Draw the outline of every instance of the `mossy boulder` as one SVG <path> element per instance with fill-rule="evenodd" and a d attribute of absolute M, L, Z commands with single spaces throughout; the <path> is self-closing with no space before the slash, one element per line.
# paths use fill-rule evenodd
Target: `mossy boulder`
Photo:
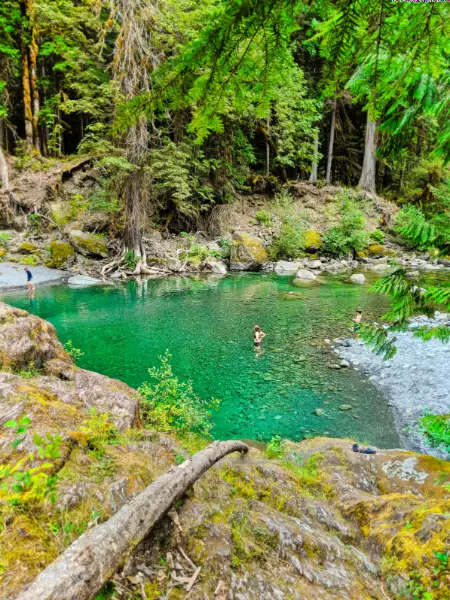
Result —
<path fill-rule="evenodd" d="M 56 358 L 71 363 L 70 359 L 56 335 L 55 328 L 49 323 L 24 311 L 0 302 L 0 369 L 7 369 L 16 370 L 28 367 L 32 361 L 36 368 L 41 368 L 46 361 Z"/>
<path fill-rule="evenodd" d="M 373 243 L 367 247 L 367 253 L 369 257 L 381 257 L 385 255 L 385 253 L 386 249 L 384 245 L 377 243 Z"/>
<path fill-rule="evenodd" d="M 34 244 L 30 242 L 26 241 L 20 245 L 19 250 L 20 254 L 32 255 L 38 252 L 39 252 L 39 247 Z"/>
<path fill-rule="evenodd" d="M 306 252 L 310 253 L 314 253 L 318 252 L 322 245 L 321 235 L 316 231 L 311 229 L 305 232 L 305 248 Z"/>
<path fill-rule="evenodd" d="M 47 266 L 53 268 L 68 268 L 72 266 L 75 260 L 75 252 L 70 244 L 66 242 L 54 240 L 50 245 L 50 258 L 47 262 Z"/>
<path fill-rule="evenodd" d="M 76 252 L 86 257 L 95 258 L 107 258 L 109 255 L 106 238 L 101 236 L 80 231 L 81 230 L 72 230 L 69 234 L 70 245 L 72 245 Z"/>
<path fill-rule="evenodd" d="M 263 270 L 269 261 L 269 257 L 265 248 L 259 239 L 244 233 L 234 233 L 230 251 L 230 271 L 259 271 Z"/>

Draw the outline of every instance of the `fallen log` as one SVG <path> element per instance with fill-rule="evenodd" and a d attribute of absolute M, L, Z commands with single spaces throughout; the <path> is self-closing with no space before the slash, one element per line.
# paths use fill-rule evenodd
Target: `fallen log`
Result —
<path fill-rule="evenodd" d="M 107 521 L 86 532 L 79 538 L 57 559 L 41 572 L 33 582 L 18 595 L 17 600 L 88 600 L 94 596 L 126 560 L 134 549 L 149 533 L 158 520 L 167 513 L 174 502 L 181 497 L 204 473 L 225 456 L 236 451 L 243 453 L 248 452 L 248 446 L 241 441 L 216 441 L 184 462 L 180 466 L 171 468 Z"/>

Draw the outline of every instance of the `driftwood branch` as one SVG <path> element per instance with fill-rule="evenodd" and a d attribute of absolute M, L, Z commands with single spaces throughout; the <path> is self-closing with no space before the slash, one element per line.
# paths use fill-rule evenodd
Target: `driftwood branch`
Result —
<path fill-rule="evenodd" d="M 239 441 L 227 441 L 213 443 L 187 460 L 179 466 L 172 468 L 150 485 L 134 499 L 123 507 L 108 521 L 89 530 L 79 538 L 56 560 L 51 563 L 15 600 L 89 600 L 107 582 L 135 548 L 149 533 L 153 527 L 170 509 L 173 503 L 184 495 L 201 476 L 217 462 L 227 455 L 236 451 L 244 453 L 248 451 L 247 445 Z"/>

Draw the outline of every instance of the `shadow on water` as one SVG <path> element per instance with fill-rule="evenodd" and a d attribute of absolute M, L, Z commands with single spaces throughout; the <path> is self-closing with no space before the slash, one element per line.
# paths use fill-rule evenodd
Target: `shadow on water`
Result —
<path fill-rule="evenodd" d="M 31 307 L 21 293 L 5 295 L 2 300 L 29 310 L 54 324 L 62 341 L 70 340 L 85 353 L 80 366 L 120 379 L 137 388 L 147 377 L 147 369 L 158 364 L 158 357 L 168 349 L 173 356 L 174 371 L 180 378 L 193 379 L 195 391 L 201 396 L 222 398 L 221 408 L 215 417 L 215 437 L 222 439 L 233 437 L 267 440 L 276 434 L 296 440 L 309 435 L 325 434 L 337 437 L 348 437 L 385 447 L 395 447 L 399 443 L 391 411 L 386 401 L 365 377 L 355 370 L 329 370 L 330 351 L 322 339 L 349 334 L 351 321 L 356 308 L 361 308 L 367 320 L 377 319 L 386 307 L 384 299 L 368 293 L 367 286 L 350 285 L 341 277 L 329 277 L 323 285 L 298 289 L 292 286 L 292 278 L 273 275 L 242 274 L 225 277 L 174 278 L 80 289 L 58 286 L 37 289 L 35 303 Z M 252 328 L 257 322 L 267 334 L 261 354 L 253 350 Z M 352 410 L 340 411 L 341 404 L 351 404 Z M 325 414 L 319 417 L 313 412 L 319 407 Z"/>

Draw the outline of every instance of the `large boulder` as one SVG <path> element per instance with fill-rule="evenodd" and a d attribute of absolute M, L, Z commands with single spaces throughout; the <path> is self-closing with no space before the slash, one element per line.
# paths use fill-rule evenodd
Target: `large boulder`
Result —
<path fill-rule="evenodd" d="M 245 233 L 234 233 L 230 254 L 230 271 L 260 271 L 265 269 L 269 261 L 267 252 L 260 240 Z"/>
<path fill-rule="evenodd" d="M 299 269 L 296 275 L 296 279 L 307 281 L 313 281 L 317 279 L 316 275 L 310 271 L 306 269 Z"/>
<path fill-rule="evenodd" d="M 47 266 L 53 268 L 69 268 L 74 264 L 75 260 L 75 252 L 70 243 L 61 241 L 55 240 L 50 243 L 50 258 L 47 262 Z"/>
<path fill-rule="evenodd" d="M 365 283 L 365 277 L 363 274 L 359 273 L 356 273 L 351 275 L 350 280 L 352 283 L 359 284 L 361 285 Z"/>
<path fill-rule="evenodd" d="M 299 264 L 294 262 L 282 260 L 275 263 L 274 271 L 280 275 L 287 275 L 292 274 L 297 272 Z"/>
<path fill-rule="evenodd" d="M 71 230 L 69 233 L 69 240 L 76 252 L 86 257 L 95 258 L 107 258 L 109 255 L 106 240 L 103 236 L 88 233 L 77 230 Z"/>
<path fill-rule="evenodd" d="M 49 323 L 24 311 L 0 302 L 0 368 L 13 370 L 26 369 L 32 362 L 37 369 L 43 367 L 46 362 L 52 359 L 59 359 L 67 363 L 72 363 L 70 358 L 57 338 L 55 328 Z"/>

